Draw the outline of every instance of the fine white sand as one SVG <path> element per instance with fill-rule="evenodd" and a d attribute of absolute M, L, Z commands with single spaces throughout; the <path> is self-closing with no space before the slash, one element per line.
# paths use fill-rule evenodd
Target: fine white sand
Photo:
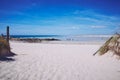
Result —
<path fill-rule="evenodd" d="M 12 51 L 18 55 L 12 58 L 16 60 L 15 61 L 11 61 L 7 62 L 8 61 L 0 61 L 0 80 L 120 80 L 120 60 L 118 60 L 115 58 L 107 55 L 99 56 L 93 56 L 93 55 L 101 45 L 102 44 L 88 44 L 90 45 L 84 44 L 59 44 L 41 43 L 27 43 L 11 42 Z"/>

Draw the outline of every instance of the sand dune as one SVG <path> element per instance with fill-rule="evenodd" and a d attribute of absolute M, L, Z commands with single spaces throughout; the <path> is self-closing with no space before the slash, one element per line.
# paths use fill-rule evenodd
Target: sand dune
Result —
<path fill-rule="evenodd" d="M 8 61 L 0 61 L 0 80 L 120 80 L 120 60 L 118 60 L 113 57 L 104 55 L 105 56 L 93 56 L 94 52 L 102 45 L 98 44 L 89 45 L 67 44 L 54 44 L 36 43 L 25 43 L 11 42 L 12 51 L 18 55 L 12 58 L 16 60 L 14 61 L 6 62 Z"/>

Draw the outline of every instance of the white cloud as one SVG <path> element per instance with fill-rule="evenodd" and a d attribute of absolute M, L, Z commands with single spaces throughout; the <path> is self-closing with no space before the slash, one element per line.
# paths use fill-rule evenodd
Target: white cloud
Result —
<path fill-rule="evenodd" d="M 71 27 L 71 29 L 78 29 L 80 28 L 76 26 L 72 26 L 74 27 Z"/>
<path fill-rule="evenodd" d="M 116 22 L 120 21 L 120 18 L 119 17 L 111 16 L 100 14 L 94 11 L 90 10 L 82 10 L 84 11 L 78 10 L 76 10 L 73 12 L 74 16 L 75 16 L 81 19 L 82 18 L 86 19 L 86 20 L 99 21 L 112 22 Z M 77 14 L 77 15 L 76 16 L 76 14 Z M 79 16 L 78 17 L 78 15 L 79 15 Z"/>
<path fill-rule="evenodd" d="M 106 28 L 108 26 L 92 26 L 90 27 L 95 29 L 96 28 Z"/>
<path fill-rule="evenodd" d="M 118 26 L 120 23 L 120 18 L 115 16 L 104 15 L 96 12 L 92 10 L 77 10 L 73 11 L 73 13 L 74 19 L 72 20 L 76 20 L 74 21 L 81 23 L 79 24 L 88 25 L 92 27 L 89 28 L 110 28 Z M 96 26 L 92 26 L 93 25 L 97 25 Z"/>

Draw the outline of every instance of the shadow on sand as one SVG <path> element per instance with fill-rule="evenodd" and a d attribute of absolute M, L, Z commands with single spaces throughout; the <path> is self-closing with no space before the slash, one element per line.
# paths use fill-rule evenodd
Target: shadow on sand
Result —
<path fill-rule="evenodd" d="M 13 56 L 17 55 L 16 54 L 12 52 L 8 53 L 10 54 L 4 56 L 0 56 L 0 61 L 7 61 L 7 62 L 11 61 L 15 61 L 15 59 L 13 59 Z"/>

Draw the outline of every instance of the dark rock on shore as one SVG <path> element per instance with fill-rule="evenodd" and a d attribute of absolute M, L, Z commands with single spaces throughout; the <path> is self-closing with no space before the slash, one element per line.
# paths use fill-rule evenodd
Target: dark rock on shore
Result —
<path fill-rule="evenodd" d="M 35 43 L 39 43 L 43 41 L 61 41 L 59 39 L 51 38 L 52 39 L 46 38 L 48 39 L 43 39 L 31 38 L 12 38 L 9 40 L 14 41 L 19 41 L 26 42 Z"/>

